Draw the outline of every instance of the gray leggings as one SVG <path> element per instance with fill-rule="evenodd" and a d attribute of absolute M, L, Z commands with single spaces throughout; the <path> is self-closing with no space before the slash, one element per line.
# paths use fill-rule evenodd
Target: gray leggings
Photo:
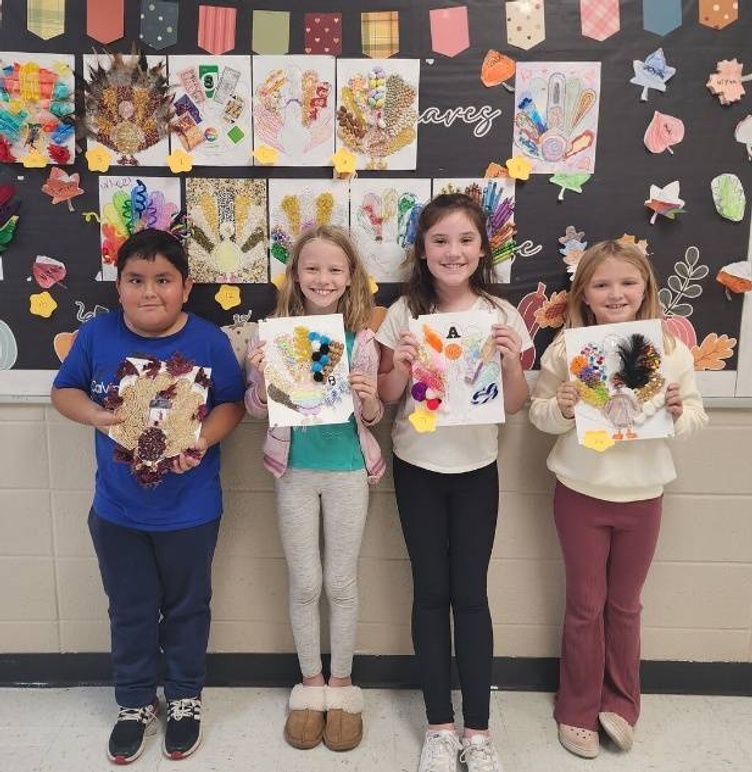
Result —
<path fill-rule="evenodd" d="M 368 486 L 365 470 L 335 472 L 288 468 L 284 475 L 276 481 L 277 502 L 280 534 L 287 561 L 289 580 L 289 600 L 291 624 L 303 677 L 314 677 L 322 671 L 319 602 L 323 583 L 329 604 L 330 618 L 331 675 L 341 678 L 350 677 L 357 632 L 358 606 L 357 565 L 368 506 Z M 323 570 L 319 533 L 319 521 L 323 519 L 324 537 Z"/>

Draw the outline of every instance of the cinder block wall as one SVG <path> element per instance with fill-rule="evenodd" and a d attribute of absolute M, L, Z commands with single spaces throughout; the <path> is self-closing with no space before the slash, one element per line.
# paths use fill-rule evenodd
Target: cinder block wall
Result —
<path fill-rule="evenodd" d="M 92 430 L 63 420 L 47 405 L 0 405 L 0 651 L 8 653 L 96 652 L 109 650 L 106 604 L 86 526 L 93 477 Z M 644 659 L 752 662 L 752 543 L 749 520 L 752 509 L 752 454 L 747 451 L 752 411 L 714 410 L 709 428 L 695 439 L 674 446 L 681 477 L 667 491 L 659 550 L 644 595 Z M 544 464 L 553 439 L 536 431 L 523 415 L 513 416 L 501 432 L 500 454 L 502 505 L 489 582 L 498 656 L 556 657 L 563 598 L 563 572 L 550 510 L 552 479 Z M 262 425 L 246 419 L 224 445 L 223 468 L 226 509 L 215 563 L 214 621 L 210 649 L 215 652 L 290 652 L 294 650 L 287 619 L 286 569 L 275 521 L 272 478 L 261 466 Z M 410 584 L 409 567 L 395 508 L 391 477 L 388 473 L 373 493 L 360 564 L 361 600 L 358 651 L 365 654 L 410 654 Z M 383 448 L 389 449 L 389 419 L 378 429 Z"/>

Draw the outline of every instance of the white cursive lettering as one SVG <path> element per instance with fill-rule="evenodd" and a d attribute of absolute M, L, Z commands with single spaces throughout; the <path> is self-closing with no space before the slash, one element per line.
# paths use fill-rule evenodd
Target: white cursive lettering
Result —
<path fill-rule="evenodd" d="M 491 129 L 496 118 L 502 115 L 502 110 L 489 105 L 476 106 L 470 105 L 448 108 L 443 111 L 436 107 L 429 107 L 422 111 L 419 118 L 419 123 L 439 125 L 450 127 L 455 121 L 460 120 L 469 125 L 475 124 L 473 135 L 479 138 L 487 135 Z"/>

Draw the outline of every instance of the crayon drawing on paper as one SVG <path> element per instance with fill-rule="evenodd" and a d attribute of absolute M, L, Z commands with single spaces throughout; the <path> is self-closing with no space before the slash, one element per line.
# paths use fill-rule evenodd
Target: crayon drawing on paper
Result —
<path fill-rule="evenodd" d="M 581 172 L 593 174 L 595 168 L 600 92 L 600 62 L 518 62 L 516 73 L 513 154 L 526 156 L 533 164 L 533 173 L 550 174 L 562 172 Z"/>

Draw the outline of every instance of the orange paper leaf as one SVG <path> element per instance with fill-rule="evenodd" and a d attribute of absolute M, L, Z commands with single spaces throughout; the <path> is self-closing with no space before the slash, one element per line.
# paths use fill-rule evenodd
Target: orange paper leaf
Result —
<path fill-rule="evenodd" d="M 733 350 L 737 342 L 736 338 L 731 338 L 725 334 L 720 336 L 715 333 L 709 333 L 699 346 L 693 346 L 691 350 L 693 355 L 695 366 L 695 370 L 710 370 L 715 371 L 724 369 L 726 365 L 724 360 L 730 358 L 733 354 Z"/>

